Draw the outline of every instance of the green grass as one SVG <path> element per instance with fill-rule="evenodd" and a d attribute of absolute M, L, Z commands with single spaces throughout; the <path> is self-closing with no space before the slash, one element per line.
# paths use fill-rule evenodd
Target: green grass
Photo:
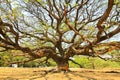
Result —
<path fill-rule="evenodd" d="M 75 62 L 80 63 L 78 64 L 82 65 L 83 69 L 84 68 L 92 69 L 94 67 L 96 69 L 109 68 L 120 68 L 120 63 L 118 62 L 108 60 L 106 61 L 99 58 L 95 58 L 91 57 L 88 59 L 88 57 L 84 56 L 74 56 L 75 60 Z M 72 68 L 79 68 L 80 66 L 70 61 L 69 62 L 69 66 Z M 49 60 L 50 64 L 49 66 L 56 66 L 56 63 L 51 59 Z"/>
<path fill-rule="evenodd" d="M 95 58 L 91 57 L 88 59 L 88 57 L 84 56 L 74 56 L 75 60 L 75 62 L 79 63 L 83 68 L 87 68 L 90 69 L 95 68 L 95 69 L 110 68 L 120 68 L 120 62 L 117 62 L 108 60 L 106 61 L 99 58 Z M 56 63 L 51 59 L 50 58 L 48 62 L 50 63 L 41 63 L 40 61 L 44 60 L 46 58 L 44 57 L 45 58 L 34 60 L 34 61 L 23 64 L 19 64 L 19 66 L 30 67 L 36 67 L 41 66 L 46 67 L 44 66 L 52 67 L 56 66 Z M 80 66 L 76 64 L 72 63 L 74 62 L 69 61 L 69 66 L 73 68 L 79 68 Z M 8 66 L 4 61 L 0 60 L 0 66 Z M 14 58 L 12 58 L 16 61 L 22 60 L 25 58 L 20 57 L 16 58 L 18 57 Z M 4 56 L 6 60 L 9 60 L 8 56 Z"/>
<path fill-rule="evenodd" d="M 120 68 L 120 63 L 118 62 L 108 60 L 106 61 L 99 58 L 92 58 L 92 57 L 88 59 L 88 57 L 82 56 L 76 56 L 74 57 L 76 62 L 80 64 L 85 68 L 90 68 L 90 69 L 94 67 L 97 69 L 106 68 Z M 70 61 L 69 63 L 70 67 L 76 68 L 80 67 L 79 66 L 75 64 Z"/>

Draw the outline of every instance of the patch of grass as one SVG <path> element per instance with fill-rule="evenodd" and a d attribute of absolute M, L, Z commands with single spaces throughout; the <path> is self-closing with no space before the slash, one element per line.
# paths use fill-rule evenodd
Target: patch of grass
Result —
<path fill-rule="evenodd" d="M 94 68 L 98 69 L 105 68 L 120 68 L 120 64 L 117 62 L 108 60 L 106 61 L 99 58 L 94 58 L 92 57 L 88 59 L 88 57 L 84 56 L 76 56 L 74 57 L 76 62 L 80 64 L 85 68 L 91 68 L 89 69 Z M 69 63 L 70 67 L 76 68 L 80 67 L 79 66 L 75 64 L 70 61 Z"/>

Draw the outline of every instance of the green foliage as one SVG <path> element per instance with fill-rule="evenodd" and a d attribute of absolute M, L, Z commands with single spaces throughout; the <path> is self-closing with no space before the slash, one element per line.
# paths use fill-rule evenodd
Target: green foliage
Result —
<path fill-rule="evenodd" d="M 37 2 L 41 2 L 43 0 L 37 0 Z"/>
<path fill-rule="evenodd" d="M 89 58 L 88 60 L 88 57 L 82 56 L 78 57 L 80 56 L 75 56 L 75 61 L 82 65 L 84 68 L 90 68 L 90 69 L 94 67 L 95 67 L 95 69 L 109 68 L 120 68 L 120 63 L 113 61 L 108 60 L 106 61 L 99 58 Z M 71 62 L 68 63 L 70 63 L 70 67 L 75 67 L 73 68 L 78 67 L 79 67 L 79 66 Z"/>
<path fill-rule="evenodd" d="M 29 0 L 25 0 L 25 2 L 29 2 Z"/>
<path fill-rule="evenodd" d="M 29 2 L 31 0 L 25 0 L 25 2 Z M 43 0 L 37 0 L 37 2 L 41 2 Z"/>
<path fill-rule="evenodd" d="M 119 3 L 119 0 L 114 0 L 114 3 L 117 4 Z"/>
<path fill-rule="evenodd" d="M 12 51 L 0 52 L 1 59 L 0 62 L 0 66 L 4 67 L 8 67 L 12 65 L 11 63 L 13 62 L 17 62 L 21 61 L 21 62 L 27 59 L 27 58 L 24 57 L 26 56 L 13 56 L 12 52 L 13 53 L 16 55 L 18 55 L 20 53 L 21 55 L 20 51 L 14 50 Z"/>
<path fill-rule="evenodd" d="M 94 67 L 95 67 L 95 69 L 110 68 L 120 68 L 120 63 L 118 62 L 108 60 L 106 61 L 99 58 L 94 58 L 90 57 L 88 60 L 88 57 L 84 56 L 75 56 L 74 59 L 75 57 L 75 61 L 81 65 L 82 65 L 83 68 L 90 68 L 90 69 Z M 10 66 L 9 63 L 10 62 L 19 61 L 23 61 L 28 59 L 22 56 L 15 57 L 11 59 L 12 56 L 8 53 L 10 52 L 3 52 L 5 53 L 0 53 L 1 57 L 2 55 L 4 60 L 1 59 L 0 62 L 0 66 L 5 67 L 6 66 Z M 44 58 L 35 60 L 27 63 L 21 64 L 19 64 L 19 66 L 28 67 L 39 67 L 39 66 L 43 67 L 50 66 L 51 67 L 52 66 L 56 66 L 56 63 L 51 59 L 48 60 L 48 63 L 41 63 L 41 61 L 45 60 L 45 56 Z M 79 68 L 79 66 L 78 65 L 73 63 L 74 62 L 69 61 L 69 66 L 73 68 Z"/>
<path fill-rule="evenodd" d="M 49 66 L 56 66 L 56 63 L 51 59 L 49 59 Z"/>
<path fill-rule="evenodd" d="M 96 68 L 120 68 L 120 64 L 118 62 L 107 60 L 109 61 L 105 61 L 97 58 L 96 60 L 95 58 L 95 64 Z"/>
<path fill-rule="evenodd" d="M 91 64 L 89 60 L 85 57 L 84 56 L 80 57 L 76 56 L 73 58 L 75 58 L 75 62 L 79 63 L 83 68 L 91 68 Z M 79 66 L 71 62 L 70 63 L 70 67 L 79 67 Z"/>
<path fill-rule="evenodd" d="M 40 59 L 37 59 L 33 61 L 29 62 L 26 63 L 21 65 L 21 66 L 26 67 L 47 67 L 51 66 L 49 67 L 56 66 L 56 63 L 51 59 L 50 58 L 48 63 L 46 63 L 42 62 L 44 63 L 40 62 L 46 59 L 44 58 Z"/>
<path fill-rule="evenodd" d="M 9 62 L 11 61 L 11 57 L 9 53 L 7 52 L 0 52 L 1 59 L 0 60 L 0 66 L 4 67 L 9 66 Z"/>
<path fill-rule="evenodd" d="M 3 66 L 4 65 L 4 61 L 0 60 L 0 66 Z"/>
<path fill-rule="evenodd" d="M 39 65 L 39 64 L 33 61 L 23 64 L 23 67 L 38 67 Z"/>

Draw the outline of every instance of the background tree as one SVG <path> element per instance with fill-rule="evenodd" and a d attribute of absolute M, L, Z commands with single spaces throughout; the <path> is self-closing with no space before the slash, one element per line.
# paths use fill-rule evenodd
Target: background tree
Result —
<path fill-rule="evenodd" d="M 120 11 L 119 2 L 115 3 L 114 0 L 108 0 L 104 1 L 98 0 L 1 0 L 0 7 L 1 14 L 0 23 L 0 43 L 1 51 L 12 50 L 19 50 L 30 56 L 30 60 L 33 60 L 39 58 L 46 57 L 46 61 L 50 59 L 50 58 L 54 60 L 55 61 L 57 65 L 59 70 L 68 70 L 69 66 L 68 61 L 70 60 L 75 63 L 74 61 L 69 58 L 72 57 L 76 55 L 97 56 L 101 54 L 105 54 L 105 53 L 110 51 L 113 47 L 118 49 L 120 48 L 119 43 L 104 43 L 104 45 L 100 43 L 112 37 L 120 32 L 120 25 L 119 21 Z M 103 46 L 107 46 L 105 48 L 99 49 L 100 45 Z"/>

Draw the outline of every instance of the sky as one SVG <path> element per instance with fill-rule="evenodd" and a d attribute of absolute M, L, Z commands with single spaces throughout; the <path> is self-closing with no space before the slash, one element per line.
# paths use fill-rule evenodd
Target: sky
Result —
<path fill-rule="evenodd" d="M 109 42 L 114 41 L 120 41 L 120 33 L 119 33 L 115 35 L 111 38 L 104 41 L 111 41 Z"/>

